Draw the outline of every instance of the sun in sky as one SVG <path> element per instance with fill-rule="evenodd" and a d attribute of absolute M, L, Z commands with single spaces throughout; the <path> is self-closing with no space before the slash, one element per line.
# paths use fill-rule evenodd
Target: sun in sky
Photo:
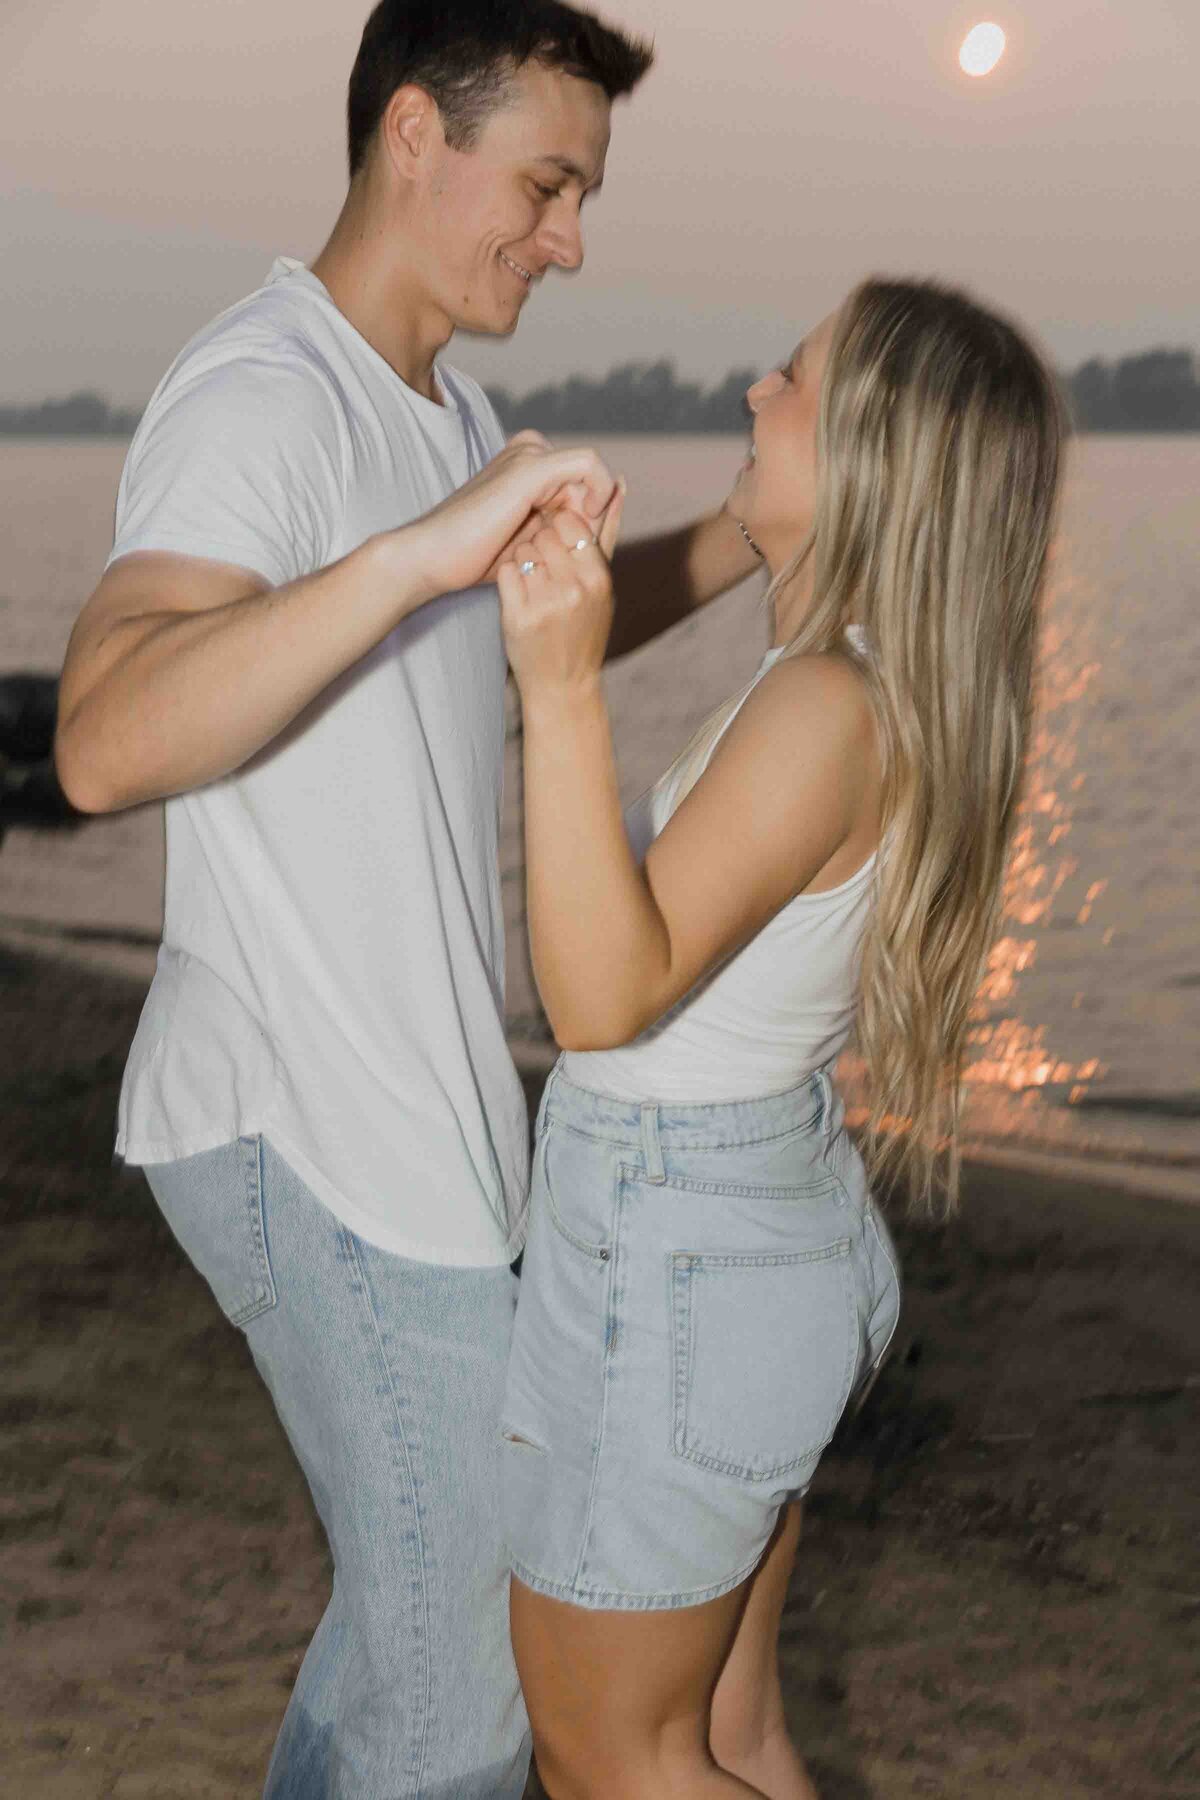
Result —
<path fill-rule="evenodd" d="M 1007 41 L 1005 32 L 997 23 L 983 22 L 973 27 L 964 40 L 959 53 L 959 63 L 964 72 L 973 77 L 981 77 L 991 73 L 996 67 L 1004 53 Z"/>

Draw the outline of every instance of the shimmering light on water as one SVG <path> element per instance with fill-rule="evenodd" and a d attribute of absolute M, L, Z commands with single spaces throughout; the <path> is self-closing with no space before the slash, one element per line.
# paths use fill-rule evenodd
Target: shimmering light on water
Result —
<path fill-rule="evenodd" d="M 1033 726 L 1026 785 L 1006 881 L 1003 915 L 1005 925 L 1047 928 L 1053 921 L 1056 902 L 1078 871 L 1078 858 L 1061 848 L 1071 836 L 1074 804 L 1087 776 L 1076 777 L 1080 709 L 1099 670 L 1097 662 L 1076 663 L 1076 638 L 1068 623 L 1072 610 L 1071 580 L 1058 553 L 1046 601 L 1046 621 L 1041 634 L 1038 674 L 1038 703 Z M 1079 1097 L 1103 1067 L 1095 1057 L 1076 1066 L 1050 1049 L 1045 1025 L 1024 1024 L 1009 1015 L 1021 976 L 1036 965 L 1039 938 L 1004 934 L 995 943 L 975 1010 L 977 1023 L 969 1035 L 970 1059 L 965 1078 L 970 1086 L 994 1086 L 1012 1094 L 1069 1082 Z M 1093 882 L 1076 922 L 1084 923 L 1105 882 Z"/>

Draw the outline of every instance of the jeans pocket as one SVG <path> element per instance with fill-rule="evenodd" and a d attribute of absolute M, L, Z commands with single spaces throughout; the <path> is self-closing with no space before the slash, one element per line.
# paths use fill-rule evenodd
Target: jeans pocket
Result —
<path fill-rule="evenodd" d="M 264 1226 L 261 1138 L 252 1137 L 170 1163 L 146 1166 L 143 1170 L 155 1198 L 177 1240 L 210 1287 L 223 1314 L 232 1325 L 240 1327 L 278 1303 Z"/>
<path fill-rule="evenodd" d="M 613 1199 L 615 1183 L 611 1147 L 552 1122 L 545 1123 L 535 1151 L 531 1206 L 543 1200 L 550 1221 L 560 1236 L 591 1260 L 604 1265 L 611 1260 Z"/>
<path fill-rule="evenodd" d="M 674 1450 L 679 1456 L 713 1470 L 756 1482 L 780 1477 L 819 1453 L 831 1438 L 848 1399 L 859 1355 L 859 1322 L 849 1238 L 841 1238 L 820 1248 L 770 1253 L 673 1253 L 670 1260 L 674 1365 Z"/>

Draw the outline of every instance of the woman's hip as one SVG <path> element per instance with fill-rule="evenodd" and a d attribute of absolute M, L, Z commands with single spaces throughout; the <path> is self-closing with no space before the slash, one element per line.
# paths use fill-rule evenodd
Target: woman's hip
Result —
<path fill-rule="evenodd" d="M 731 1143 L 720 1121 L 656 1117 L 628 1107 L 616 1117 L 561 1092 L 539 1114 L 530 1222 L 503 1417 L 508 1528 L 516 1563 L 563 1597 L 589 1604 L 672 1604 L 733 1579 L 765 1539 L 780 1501 L 804 1491 L 849 1399 L 877 1360 L 898 1308 L 898 1280 L 875 1223 L 857 1155 L 820 1105 L 769 1103 L 766 1132 L 751 1129 Z M 673 1531 L 689 1540 L 677 1558 L 667 1551 Z"/>

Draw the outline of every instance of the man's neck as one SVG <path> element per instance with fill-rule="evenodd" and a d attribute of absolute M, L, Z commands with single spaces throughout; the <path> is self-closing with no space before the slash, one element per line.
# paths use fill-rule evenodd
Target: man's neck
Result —
<path fill-rule="evenodd" d="M 452 335 L 453 327 L 439 309 L 404 280 L 403 246 L 385 240 L 380 227 L 351 193 L 324 249 L 310 268 L 348 321 L 409 387 L 438 404 L 442 398 L 435 385 L 433 370 L 435 357 Z M 408 266 L 419 266 L 419 259 L 412 257 Z"/>

